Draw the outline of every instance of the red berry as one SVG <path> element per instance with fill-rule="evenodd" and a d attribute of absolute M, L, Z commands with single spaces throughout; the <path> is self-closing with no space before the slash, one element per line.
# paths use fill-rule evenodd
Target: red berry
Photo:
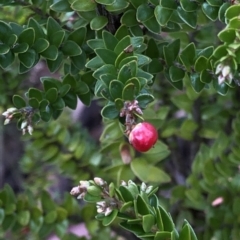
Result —
<path fill-rule="evenodd" d="M 129 141 L 137 151 L 141 152 L 145 152 L 152 148 L 158 139 L 158 133 L 155 127 L 149 123 L 147 122 L 144 122 L 137 124 L 130 133 L 129 136 Z"/>

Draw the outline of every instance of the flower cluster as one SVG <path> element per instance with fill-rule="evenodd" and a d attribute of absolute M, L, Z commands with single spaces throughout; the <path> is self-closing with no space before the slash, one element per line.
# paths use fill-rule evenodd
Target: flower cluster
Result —
<path fill-rule="evenodd" d="M 88 181 L 80 181 L 80 184 L 77 186 L 73 188 L 72 189 L 70 193 L 71 195 L 78 196 L 77 198 L 79 199 L 83 199 L 87 192 L 87 188 L 91 185 L 90 184 Z"/>
<path fill-rule="evenodd" d="M 2 114 L 6 119 L 5 118 L 4 125 L 5 125 L 9 124 L 13 119 L 15 116 L 15 115 L 19 114 L 22 116 L 20 117 L 21 123 L 20 128 L 21 128 L 23 135 L 28 132 L 31 136 L 33 132 L 32 119 L 32 117 L 34 113 L 34 112 L 33 108 L 29 107 L 27 107 L 25 108 L 20 109 L 14 108 L 10 108 Z"/>
<path fill-rule="evenodd" d="M 111 196 L 109 188 L 107 182 L 102 179 L 98 177 L 94 177 L 94 181 L 80 181 L 80 184 L 72 189 L 70 193 L 71 195 L 78 196 L 77 198 L 80 199 L 85 199 L 84 197 L 90 196 L 99 197 L 97 201 L 96 202 L 97 213 L 102 214 L 105 216 L 107 216 L 111 214 L 113 210 L 119 207 L 119 200 L 117 199 L 113 196 Z"/>
<path fill-rule="evenodd" d="M 231 70 L 231 67 L 228 65 L 224 65 L 223 63 L 219 63 L 221 64 L 218 64 L 216 69 L 215 74 L 218 75 L 218 83 L 221 84 L 225 81 L 227 80 L 230 84 L 232 82 L 233 78 L 233 74 Z"/>
<path fill-rule="evenodd" d="M 135 116 L 133 115 L 142 115 L 143 113 L 141 109 L 138 104 L 138 101 L 136 100 L 132 100 L 134 101 L 126 101 L 124 104 L 124 106 L 120 112 L 120 117 L 126 117 L 125 123 L 126 127 L 125 133 L 128 135 L 129 135 L 132 129 L 135 124 Z"/>
<path fill-rule="evenodd" d="M 10 123 L 14 116 L 14 114 L 18 112 L 18 109 L 14 108 L 8 108 L 10 109 L 6 109 L 8 110 L 2 113 L 2 115 L 6 118 L 4 122 L 4 125 L 6 125 Z"/>

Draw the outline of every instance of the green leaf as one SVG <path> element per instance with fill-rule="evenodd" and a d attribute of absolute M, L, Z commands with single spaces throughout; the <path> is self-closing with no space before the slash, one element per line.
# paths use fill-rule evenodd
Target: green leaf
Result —
<path fill-rule="evenodd" d="M 131 39 L 129 35 L 128 35 L 124 37 L 119 41 L 114 49 L 114 52 L 118 55 L 122 52 L 128 47 L 131 45 Z"/>
<path fill-rule="evenodd" d="M 236 37 L 236 31 L 235 29 L 231 29 L 227 28 L 228 29 L 225 29 L 219 32 L 218 34 L 218 38 L 223 42 L 229 43 L 229 44 L 234 42 L 234 41 Z"/>
<path fill-rule="evenodd" d="M 39 101 L 35 98 L 29 98 L 29 104 L 31 107 L 36 109 L 39 108 Z"/>
<path fill-rule="evenodd" d="M 118 29 L 115 34 L 115 37 L 119 40 L 123 39 L 124 38 L 129 35 L 129 31 L 127 27 L 125 25 L 121 25 Z"/>
<path fill-rule="evenodd" d="M 177 3 L 173 0 L 161 0 L 160 3 L 160 5 L 166 9 L 175 10 L 177 7 Z"/>
<path fill-rule="evenodd" d="M 200 75 L 197 73 L 193 73 L 195 74 L 191 74 L 190 79 L 191 79 L 191 83 L 193 88 L 197 93 L 201 92 L 205 85 L 205 83 L 201 82 L 200 79 Z"/>
<path fill-rule="evenodd" d="M 97 16 L 91 20 L 90 24 L 90 28 L 93 30 L 100 30 L 104 28 L 108 23 L 108 21 L 107 17 L 103 16 Z"/>
<path fill-rule="evenodd" d="M 13 52 L 16 53 L 23 53 L 27 51 L 29 47 L 29 45 L 28 44 L 24 42 L 25 43 L 17 44 L 13 47 Z"/>
<path fill-rule="evenodd" d="M 200 56 L 200 58 L 199 56 L 195 62 L 194 69 L 198 72 L 200 72 L 206 69 L 207 69 L 207 67 L 208 59 L 206 57 L 202 56 Z"/>
<path fill-rule="evenodd" d="M 213 81 L 212 81 L 214 89 L 220 94 L 224 96 L 227 94 L 229 88 L 228 85 L 223 82 L 222 84 L 219 84 L 217 79 L 213 79 Z"/>
<path fill-rule="evenodd" d="M 192 28 L 194 28 L 195 29 L 197 25 L 197 13 L 196 11 L 192 12 L 188 12 L 184 11 L 181 7 L 178 7 L 177 11 L 178 15 L 184 23 L 185 23 Z"/>
<path fill-rule="evenodd" d="M 7 44 L 1 43 L 0 44 L 0 55 L 5 54 L 9 52 L 10 48 Z"/>
<path fill-rule="evenodd" d="M 175 66 L 171 66 L 169 70 L 169 75 L 171 79 L 171 81 L 175 82 L 178 81 L 182 80 L 183 79 L 185 75 L 185 71 L 182 69 Z"/>
<path fill-rule="evenodd" d="M 214 7 L 205 2 L 205 3 L 202 4 L 202 10 L 205 15 L 211 20 L 213 21 L 217 20 L 218 16 L 218 13 L 219 7 Z"/>
<path fill-rule="evenodd" d="M 104 65 L 103 63 L 103 66 L 102 66 L 96 70 L 93 74 L 93 75 L 96 79 L 100 79 L 100 77 L 105 75 L 107 74 L 111 76 L 112 76 L 114 77 L 110 80 L 116 79 L 117 74 L 117 70 L 113 65 L 109 64 Z"/>
<path fill-rule="evenodd" d="M 56 46 L 52 45 L 50 45 L 47 49 L 42 52 L 41 51 L 41 55 L 45 58 L 53 61 L 57 59 L 58 57 L 58 50 Z"/>
<path fill-rule="evenodd" d="M 181 0 L 180 3 L 181 6 L 183 10 L 187 12 L 191 12 L 196 11 L 198 7 L 198 3 L 196 2 L 194 2 L 190 1 L 190 2 L 187 0 Z"/>
<path fill-rule="evenodd" d="M 127 11 L 126 11 L 121 18 L 121 22 L 122 24 L 128 26 L 126 27 L 130 27 L 138 25 L 138 22 L 136 18 L 136 11 L 132 9 L 131 9 Z"/>
<path fill-rule="evenodd" d="M 20 61 L 26 68 L 30 68 L 33 67 L 33 66 L 36 62 L 37 55 L 35 51 L 32 49 L 28 49 L 27 51 L 23 53 L 19 53 L 18 56 L 18 57 Z"/>
<path fill-rule="evenodd" d="M 47 191 L 44 190 L 41 195 L 41 200 L 42 208 L 45 212 L 49 212 L 49 211 L 57 209 L 56 208 L 56 206 L 50 195 Z"/>
<path fill-rule="evenodd" d="M 0 55 L 0 65 L 2 68 L 6 68 L 10 66 L 14 61 L 15 57 L 14 53 L 11 51 L 10 51 L 4 55 Z"/>
<path fill-rule="evenodd" d="M 69 40 L 73 41 L 79 45 L 80 46 L 84 43 L 86 36 L 86 32 L 87 32 L 85 27 L 81 27 L 79 28 L 78 28 L 69 34 L 68 39 Z"/>
<path fill-rule="evenodd" d="M 45 77 L 47 78 L 42 77 L 44 78 L 41 78 L 41 82 L 42 81 L 45 92 L 46 92 L 51 88 L 56 88 L 58 89 L 61 85 L 61 84 L 57 79 L 51 78 Z"/>
<path fill-rule="evenodd" d="M 96 70 L 97 69 L 103 66 L 104 64 L 103 60 L 98 56 L 95 57 L 91 59 L 91 60 L 87 62 L 85 66 L 88 68 Z"/>
<path fill-rule="evenodd" d="M 23 226 L 27 226 L 29 222 L 30 218 L 30 212 L 27 210 L 23 211 L 17 213 L 17 220 L 19 224 Z"/>
<path fill-rule="evenodd" d="M 86 60 L 86 55 L 84 51 L 81 51 L 83 52 L 79 55 L 70 57 L 72 63 L 77 69 L 81 70 L 85 68 Z"/>
<path fill-rule="evenodd" d="M 131 101 L 134 100 L 135 96 L 135 85 L 132 83 L 130 83 L 126 85 L 125 86 L 122 93 L 122 97 L 125 101 L 129 101 L 127 100 Z"/>
<path fill-rule="evenodd" d="M 239 17 L 234 17 L 236 18 L 231 19 L 229 23 L 229 26 L 230 28 L 239 29 L 240 25 L 240 22 Z"/>
<path fill-rule="evenodd" d="M 50 45 L 54 45 L 55 47 L 60 48 L 64 39 L 65 33 L 65 31 L 64 30 L 60 30 L 56 32 L 55 33 L 55 34 L 50 37 L 49 38 Z"/>
<path fill-rule="evenodd" d="M 95 51 L 98 56 L 102 59 L 104 63 L 108 64 L 112 64 L 115 63 L 116 57 L 117 59 L 117 54 L 114 52 L 108 49 L 96 49 Z"/>
<path fill-rule="evenodd" d="M 166 212 L 166 210 L 160 205 L 158 208 L 160 211 L 161 216 L 164 228 L 163 227 L 164 231 L 168 231 L 169 232 L 173 231 L 175 227 L 172 219 L 170 214 Z"/>
<path fill-rule="evenodd" d="M 0 222 L 1 226 L 5 217 L 5 213 L 4 209 L 0 208 Z"/>
<path fill-rule="evenodd" d="M 51 224 L 55 222 L 57 218 L 57 211 L 56 210 L 52 210 L 48 212 L 47 212 L 46 216 L 44 218 L 44 222 L 48 224 Z"/>
<path fill-rule="evenodd" d="M 173 42 L 168 44 L 168 45 L 163 47 L 163 49 L 164 57 L 167 63 L 167 65 L 171 66 L 178 55 L 180 48 L 180 40 L 178 39 L 174 41 Z"/>
<path fill-rule="evenodd" d="M 157 5 L 154 11 L 154 14 L 158 23 L 162 26 L 166 26 L 166 25 L 170 19 L 173 13 L 173 10 L 164 8 L 162 6 L 158 5 L 158 7 Z"/>
<path fill-rule="evenodd" d="M 40 39 L 37 39 L 32 47 L 37 53 L 40 53 L 47 49 L 49 47 L 49 43 L 46 39 L 42 38 L 38 38 Z"/>
<path fill-rule="evenodd" d="M 121 110 L 124 106 L 124 101 L 122 99 L 118 98 L 116 99 L 115 100 L 115 105 L 118 110 L 121 111 Z"/>
<path fill-rule="evenodd" d="M 129 191 L 128 187 L 124 186 L 120 186 L 119 188 L 119 192 L 120 191 L 123 198 L 125 202 L 130 202 L 134 200 L 134 196 L 132 195 L 131 191 Z"/>
<path fill-rule="evenodd" d="M 56 100 L 58 96 L 58 92 L 56 88 L 52 88 L 48 89 L 45 96 L 47 100 L 51 103 L 54 103 Z"/>
<path fill-rule="evenodd" d="M 194 63 L 195 53 L 195 47 L 194 43 L 191 43 L 187 45 L 181 52 L 179 58 L 180 56 L 180 59 L 184 65 L 189 71 L 190 69 Z"/>
<path fill-rule="evenodd" d="M 104 5 L 111 5 L 117 0 L 96 0 L 97 3 Z"/>
<path fill-rule="evenodd" d="M 139 214 L 142 215 L 148 215 L 150 211 L 150 210 L 147 203 L 145 201 L 141 195 L 138 195 L 137 197 L 136 206 Z"/>
<path fill-rule="evenodd" d="M 119 12 L 127 8 L 129 4 L 127 1 L 123 0 L 117 0 L 115 1 L 114 2 L 114 3 L 110 5 L 106 5 L 106 7 L 105 7 L 108 12 Z"/>
<path fill-rule="evenodd" d="M 154 240 L 163 240 L 172 239 L 171 236 L 171 232 L 163 231 L 159 232 L 157 232 L 155 236 Z"/>
<path fill-rule="evenodd" d="M 65 103 L 65 105 L 74 110 L 75 108 L 76 110 L 77 104 L 77 96 L 75 92 L 74 94 L 74 92 L 70 90 L 63 98 L 63 99 Z"/>
<path fill-rule="evenodd" d="M 153 95 L 146 93 L 145 93 L 138 95 L 136 98 L 136 99 L 139 103 L 139 107 L 144 109 L 145 108 L 146 108 L 149 103 L 153 101 L 154 101 L 154 99 Z"/>
<path fill-rule="evenodd" d="M 32 46 L 35 40 L 35 32 L 33 28 L 28 28 L 24 30 L 23 30 L 19 36 L 18 37 L 18 42 L 21 43 L 26 43 L 30 46 Z"/>
<path fill-rule="evenodd" d="M 131 168 L 135 175 L 142 181 L 148 183 L 159 183 L 157 184 L 165 183 L 169 182 L 171 180 L 169 176 L 169 175 L 159 168 L 151 165 L 149 165 L 149 163 L 143 159 L 139 160 L 138 159 L 134 159 L 131 163 Z M 151 174 L 148 173 L 151 172 Z"/>
<path fill-rule="evenodd" d="M 46 111 L 47 107 L 48 107 L 49 103 L 46 99 L 44 99 L 40 102 L 39 109 L 41 111 Z"/>
<path fill-rule="evenodd" d="M 55 110 L 61 110 L 65 107 L 65 103 L 63 99 L 63 98 L 58 97 L 56 101 L 52 104 L 53 108 L 55 108 Z"/>
<path fill-rule="evenodd" d="M 61 49 L 64 55 L 69 56 L 76 56 L 81 54 L 82 52 L 82 51 L 78 44 L 73 41 L 69 40 L 67 41 L 63 44 Z"/>
<path fill-rule="evenodd" d="M 111 95 L 113 99 L 121 98 L 122 97 L 122 93 L 124 85 L 122 84 L 123 83 L 117 80 L 114 80 L 110 82 L 109 89 Z"/>
<path fill-rule="evenodd" d="M 33 18 L 29 18 L 28 24 L 28 28 L 29 27 L 34 29 L 35 37 L 36 40 L 40 38 L 44 38 L 45 35 L 43 29 L 39 23 Z"/>
<path fill-rule="evenodd" d="M 104 107 L 103 108 L 101 112 L 101 114 L 104 118 L 113 119 L 117 118 L 119 116 L 119 112 L 116 108 L 115 104 L 111 103 L 110 103 Z"/>
<path fill-rule="evenodd" d="M 62 31 L 62 28 L 61 27 L 56 20 L 51 17 L 49 17 L 47 23 L 47 33 L 49 41 L 53 40 L 52 39 L 58 31 Z"/>
<path fill-rule="evenodd" d="M 129 0 L 129 2 L 135 7 L 133 8 L 137 8 L 141 5 L 148 2 L 147 0 Z"/>
<path fill-rule="evenodd" d="M 114 50 L 116 46 L 118 43 L 118 39 L 113 35 L 109 32 L 105 30 L 103 30 L 102 36 L 104 45 L 102 45 L 98 48 L 104 48 L 104 47 L 110 50 Z M 101 42 L 102 44 L 102 41 Z"/>
<path fill-rule="evenodd" d="M 5 43 L 7 43 L 9 35 L 12 33 L 12 29 L 11 28 L 8 24 L 3 21 L 0 21 L 0 39 Z"/>
<path fill-rule="evenodd" d="M 137 9 L 137 13 L 136 17 L 139 22 L 144 22 L 148 20 L 154 16 L 154 10 L 149 6 L 147 5 L 149 4 L 141 4 Z"/>
<path fill-rule="evenodd" d="M 110 215 L 104 217 L 104 218 L 102 222 L 103 226 L 107 226 L 111 224 L 116 218 L 118 213 L 118 210 L 116 209 L 114 209 Z"/>
<path fill-rule="evenodd" d="M 68 1 L 64 0 L 58 0 L 60 1 L 53 3 L 55 4 L 50 5 L 50 9 L 56 12 L 71 12 L 72 10 Z"/>
<path fill-rule="evenodd" d="M 230 20 L 234 18 L 239 16 L 240 6 L 238 5 L 234 5 L 230 6 L 226 11 L 225 16 L 228 20 Z"/>
<path fill-rule="evenodd" d="M 212 81 L 213 77 L 211 73 L 207 70 L 203 70 L 200 75 L 200 81 L 204 83 L 210 83 Z"/>
<path fill-rule="evenodd" d="M 144 215 L 142 218 L 142 222 L 143 228 L 145 232 L 150 232 L 152 228 L 155 223 L 155 219 L 153 215 L 151 214 L 146 214 L 148 215 Z"/>
<path fill-rule="evenodd" d="M 226 3 L 222 4 L 220 8 L 218 13 L 218 17 L 221 22 L 225 23 L 225 16 L 227 16 L 226 12 L 229 8 L 231 5 L 229 2 L 224 2 Z"/>
<path fill-rule="evenodd" d="M 92 11 L 96 9 L 97 5 L 95 1 L 83 0 L 77 0 L 73 2 L 71 6 L 73 10 L 77 11 L 81 11 L 85 12 Z"/>
<path fill-rule="evenodd" d="M 13 98 L 13 103 L 16 108 L 20 109 L 26 107 L 26 102 L 25 101 L 22 97 L 18 95 L 14 95 Z"/>
<path fill-rule="evenodd" d="M 61 64 L 63 61 L 64 57 L 62 52 L 58 52 L 58 54 L 56 60 L 53 60 L 47 59 L 47 64 L 50 71 L 52 73 L 58 70 L 58 69 L 61 65 Z"/>

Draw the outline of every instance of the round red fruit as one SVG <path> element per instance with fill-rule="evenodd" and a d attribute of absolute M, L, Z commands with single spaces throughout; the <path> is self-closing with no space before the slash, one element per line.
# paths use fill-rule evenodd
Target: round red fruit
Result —
<path fill-rule="evenodd" d="M 155 127 L 149 123 L 147 122 L 144 122 L 137 124 L 130 133 L 129 136 L 129 141 L 137 151 L 141 152 L 145 152 L 152 148 L 158 139 L 158 133 Z"/>

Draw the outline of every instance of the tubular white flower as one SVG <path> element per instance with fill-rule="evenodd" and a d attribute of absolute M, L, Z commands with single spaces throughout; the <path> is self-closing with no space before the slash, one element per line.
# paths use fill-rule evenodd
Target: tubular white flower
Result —
<path fill-rule="evenodd" d="M 221 75 L 219 75 L 218 78 L 218 83 L 219 85 L 223 83 L 225 81 L 225 77 L 224 77 Z"/>
<path fill-rule="evenodd" d="M 105 212 L 105 216 L 107 216 L 111 214 L 113 210 L 111 207 L 107 207 Z"/>
<path fill-rule="evenodd" d="M 224 66 L 221 62 L 220 64 L 218 64 L 216 69 L 215 74 L 219 74 L 222 70 Z"/>
<path fill-rule="evenodd" d="M 224 78 L 225 77 L 228 76 L 231 72 L 231 68 L 228 66 L 224 66 L 222 70 L 222 74 Z"/>
<path fill-rule="evenodd" d="M 28 123 L 27 122 L 26 120 L 22 122 L 21 125 L 21 129 L 22 129 L 26 128 Z"/>
<path fill-rule="evenodd" d="M 10 123 L 11 119 L 6 118 L 4 122 L 4 125 L 6 125 Z"/>
<path fill-rule="evenodd" d="M 30 125 L 28 125 L 27 129 L 29 134 L 32 135 L 33 131 L 33 127 Z"/>

